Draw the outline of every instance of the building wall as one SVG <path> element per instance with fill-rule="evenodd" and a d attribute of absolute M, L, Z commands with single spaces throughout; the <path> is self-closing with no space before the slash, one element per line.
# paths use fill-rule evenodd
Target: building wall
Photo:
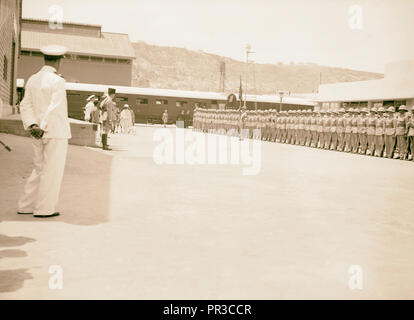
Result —
<path fill-rule="evenodd" d="M 43 32 L 47 32 L 67 34 L 84 36 L 97 37 L 101 37 L 101 26 L 88 25 L 82 24 L 76 24 L 62 23 L 62 28 L 57 28 L 51 29 L 49 26 L 49 22 L 40 20 L 22 19 L 22 29 L 27 30 Z"/>
<path fill-rule="evenodd" d="M 20 47 L 20 30 L 21 8 L 21 0 L 0 0 L 0 101 L 0 117 L 10 114 L 14 111 L 12 107 L 16 102 L 17 96 L 15 82 L 16 84 L 18 58 Z M 15 43 L 14 52 L 12 51 L 13 43 Z M 14 56 L 14 65 L 13 62 L 13 54 Z"/>
<path fill-rule="evenodd" d="M 128 64 L 116 62 L 106 62 L 84 61 L 68 58 L 62 60 L 61 68 L 59 71 L 68 82 L 74 82 L 98 84 L 112 85 L 129 86 L 131 85 L 132 63 Z M 28 78 L 33 74 L 40 70 L 43 65 L 43 56 L 33 56 L 21 55 L 19 59 L 18 78 L 24 79 L 26 84 Z"/>

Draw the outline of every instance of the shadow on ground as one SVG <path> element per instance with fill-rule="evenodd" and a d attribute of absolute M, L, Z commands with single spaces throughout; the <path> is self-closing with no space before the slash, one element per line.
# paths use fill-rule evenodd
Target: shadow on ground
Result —
<path fill-rule="evenodd" d="M 12 270 L 0 270 L 0 292 L 12 292 L 17 290 L 23 287 L 24 281 L 27 280 L 33 279 L 32 275 L 26 270 L 28 269 L 16 269 Z"/>
<path fill-rule="evenodd" d="M 33 278 L 27 269 L 12 269 L 10 270 L 0 270 L 0 292 L 12 292 L 22 288 L 25 280 L 29 280 Z M 0 247 L 13 247 L 25 245 L 27 243 L 35 241 L 35 239 L 27 237 L 17 236 L 8 236 L 0 234 Z M 0 251 L 0 259 L 7 258 L 16 258 L 25 257 L 28 255 L 25 251 L 18 249 L 5 249 Z"/>
<path fill-rule="evenodd" d="M 62 184 L 58 209 L 62 216 L 46 219 L 37 219 L 30 215 L 17 215 L 17 203 L 27 179 L 30 175 L 33 168 L 31 138 L 17 136 L 5 134 L 0 134 L 0 139 L 4 141 L 13 149 L 11 153 L 0 147 L 0 186 L 2 190 L 0 194 L 0 221 L 36 221 L 40 222 L 51 221 L 58 221 L 76 225 L 93 225 L 107 222 L 109 214 L 109 195 L 110 191 L 112 158 L 111 154 L 98 152 L 85 147 L 69 146 L 64 176 Z"/>

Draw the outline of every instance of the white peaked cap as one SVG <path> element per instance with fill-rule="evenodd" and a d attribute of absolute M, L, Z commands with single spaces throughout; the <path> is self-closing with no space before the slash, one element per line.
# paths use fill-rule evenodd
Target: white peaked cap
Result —
<path fill-rule="evenodd" d="M 41 48 L 41 52 L 45 55 L 52 56 L 63 56 L 66 54 L 67 50 L 67 48 L 63 46 L 57 45 L 49 45 Z"/>

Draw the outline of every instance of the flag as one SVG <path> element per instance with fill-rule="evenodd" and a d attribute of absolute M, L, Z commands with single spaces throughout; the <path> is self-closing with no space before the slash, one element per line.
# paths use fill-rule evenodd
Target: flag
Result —
<path fill-rule="evenodd" d="M 243 103 L 243 98 L 242 93 L 243 95 L 242 88 L 242 78 L 240 75 L 240 81 L 239 94 L 240 108 L 242 107 Z"/>

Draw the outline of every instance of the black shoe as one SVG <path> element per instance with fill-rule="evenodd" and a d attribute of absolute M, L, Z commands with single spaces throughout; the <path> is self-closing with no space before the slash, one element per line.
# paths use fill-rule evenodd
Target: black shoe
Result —
<path fill-rule="evenodd" d="M 58 216 L 61 214 L 59 212 L 55 212 L 55 213 L 48 215 L 37 215 L 39 214 L 34 215 L 34 217 L 39 218 L 46 218 Z"/>
<path fill-rule="evenodd" d="M 26 215 L 33 214 L 33 212 L 17 212 L 17 214 L 22 215 Z"/>
<path fill-rule="evenodd" d="M 105 146 L 104 145 L 103 150 L 109 150 L 107 151 L 112 150 L 112 149 L 107 146 Z"/>

